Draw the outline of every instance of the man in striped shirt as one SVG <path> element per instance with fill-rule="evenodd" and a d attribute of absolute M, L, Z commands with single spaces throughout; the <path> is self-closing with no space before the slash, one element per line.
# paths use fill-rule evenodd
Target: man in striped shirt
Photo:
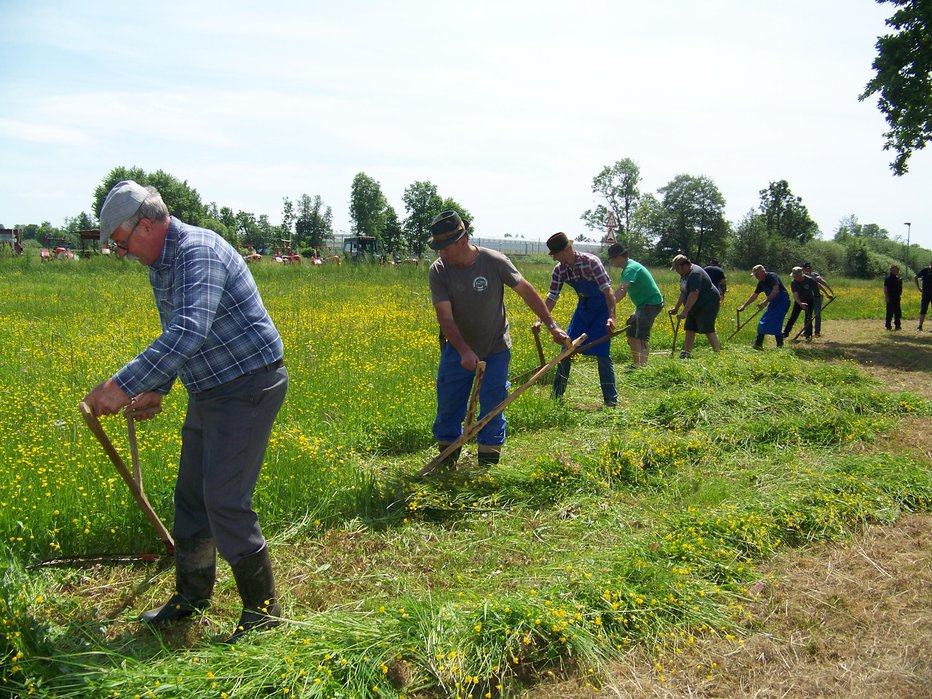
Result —
<path fill-rule="evenodd" d="M 161 324 L 161 333 L 149 346 L 83 399 L 96 416 L 123 412 L 139 420 L 153 418 L 161 409 L 162 397 L 169 392 L 177 376 L 188 390 L 187 412 L 182 429 L 182 448 L 174 495 L 175 593 L 164 606 L 142 613 L 142 620 L 156 625 L 180 619 L 208 607 L 215 580 L 217 551 L 231 566 L 244 607 L 240 620 L 228 642 L 235 642 L 245 631 L 277 624 L 280 612 L 267 545 L 251 502 L 275 419 L 285 397 L 289 377 L 283 365 L 283 343 L 263 304 L 254 281 L 241 255 L 213 231 L 188 225 L 171 216 L 157 190 L 126 180 L 113 186 L 100 211 L 100 241 L 116 248 L 117 255 L 147 264 Z"/>
<path fill-rule="evenodd" d="M 569 337 L 574 338 L 585 332 L 588 336 L 586 344 L 592 343 L 606 336 L 615 326 L 615 301 L 610 278 L 601 260 L 596 256 L 589 253 L 575 251 L 571 240 L 561 231 L 547 239 L 549 254 L 557 263 L 553 270 L 549 292 L 545 300 L 548 310 L 552 310 L 556 304 L 564 284 L 570 285 L 578 293 L 577 305 L 567 330 Z M 609 407 L 617 405 L 617 392 L 614 368 L 610 353 L 610 339 L 581 352 L 597 358 L 600 381 L 604 404 Z M 571 357 L 560 362 L 551 393 L 558 400 L 565 392 L 571 368 Z"/>

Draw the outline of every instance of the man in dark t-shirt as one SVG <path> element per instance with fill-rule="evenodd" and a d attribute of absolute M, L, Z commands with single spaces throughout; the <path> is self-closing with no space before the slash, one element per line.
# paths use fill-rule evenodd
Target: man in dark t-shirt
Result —
<path fill-rule="evenodd" d="M 903 282 L 899 275 L 899 267 L 893 264 L 890 268 L 889 273 L 885 278 L 883 284 L 886 308 L 885 325 L 886 330 L 894 330 L 899 331 L 901 328 L 901 299 Z M 892 328 L 891 321 L 895 324 Z"/>
<path fill-rule="evenodd" d="M 784 338 L 788 337 L 801 311 L 805 311 L 804 320 L 804 336 L 807 342 L 812 342 L 812 325 L 815 296 L 818 292 L 818 284 L 815 278 L 803 273 L 803 268 L 797 266 L 792 269 L 791 293 L 794 300 L 794 305 L 783 332 Z"/>
<path fill-rule="evenodd" d="M 727 281 L 725 273 L 717 259 L 712 258 L 704 269 L 708 275 L 713 284 L 718 290 L 720 294 L 721 301 L 724 302 L 725 295 L 727 290 Z"/>
<path fill-rule="evenodd" d="M 932 260 L 927 267 L 921 270 L 914 276 L 914 281 L 921 294 L 921 308 L 918 323 L 918 330 L 922 331 L 925 317 L 929 306 L 932 301 Z M 920 288 L 920 279 L 922 279 L 922 284 Z"/>
<path fill-rule="evenodd" d="M 673 258 L 673 269 L 678 272 L 681 278 L 680 287 L 680 294 L 674 308 L 669 311 L 670 316 L 679 313 L 679 318 L 685 321 L 684 326 L 685 330 L 684 347 L 680 354 L 681 359 L 691 358 L 691 352 L 697 332 L 705 334 L 714 352 L 720 351 L 720 342 L 715 331 L 715 322 L 719 311 L 721 296 L 709 277 L 702 267 L 693 263 L 684 255 L 680 254 Z"/>

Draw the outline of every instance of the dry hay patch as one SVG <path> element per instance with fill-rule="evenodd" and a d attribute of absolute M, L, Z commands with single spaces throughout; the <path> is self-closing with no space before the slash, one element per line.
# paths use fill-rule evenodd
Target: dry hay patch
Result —
<path fill-rule="evenodd" d="M 846 544 L 825 544 L 782 554 L 764 572 L 764 582 L 757 585 L 756 599 L 744 606 L 750 617 L 747 631 L 733 638 L 708 634 L 692 642 L 679 634 L 658 649 L 636 649 L 611 669 L 599 696 L 624 697 L 753 697 L 763 699 L 781 697 L 829 697 L 918 699 L 932 697 L 932 569 L 932 515 L 915 515 L 903 518 L 896 526 L 871 526 Z M 575 680 L 526 691 L 526 699 L 593 696 L 593 690 Z"/>
<path fill-rule="evenodd" d="M 896 332 L 889 332 L 883 329 L 883 323 L 879 320 L 837 320 L 826 324 L 823 335 L 811 344 L 790 344 L 800 357 L 828 361 L 846 359 L 856 362 L 869 374 L 881 381 L 890 391 L 909 391 L 922 395 L 930 395 L 932 391 L 932 333 L 906 329 Z"/>

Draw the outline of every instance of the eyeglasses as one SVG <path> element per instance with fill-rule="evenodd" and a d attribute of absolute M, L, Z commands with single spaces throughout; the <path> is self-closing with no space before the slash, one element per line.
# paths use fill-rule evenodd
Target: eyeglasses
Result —
<path fill-rule="evenodd" d="M 126 252 L 128 252 L 128 246 L 131 239 L 135 233 L 142 219 L 140 219 L 129 234 L 124 241 L 116 241 L 111 235 L 110 240 L 111 244 L 119 250 Z"/>

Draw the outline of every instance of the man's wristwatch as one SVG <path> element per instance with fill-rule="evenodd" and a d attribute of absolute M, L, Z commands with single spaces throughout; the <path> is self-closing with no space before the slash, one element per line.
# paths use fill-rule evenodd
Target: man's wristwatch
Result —
<path fill-rule="evenodd" d="M 558 327 L 558 323 L 554 320 L 547 326 L 549 330 L 553 330 L 557 328 Z"/>

